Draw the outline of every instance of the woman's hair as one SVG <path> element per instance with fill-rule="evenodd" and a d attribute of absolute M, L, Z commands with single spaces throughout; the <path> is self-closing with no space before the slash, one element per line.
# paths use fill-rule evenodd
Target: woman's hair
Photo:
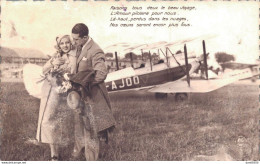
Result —
<path fill-rule="evenodd" d="M 71 38 L 70 35 L 61 35 L 56 37 L 56 41 L 57 45 L 56 43 L 55 48 L 59 51 L 57 52 L 62 54 L 63 52 L 60 47 L 59 45 L 62 39 L 67 38 L 68 38 L 71 44 L 70 50 L 71 48 L 71 50 L 75 49 L 75 46 L 71 43 L 73 43 Z"/>
<path fill-rule="evenodd" d="M 84 24 L 83 23 L 79 23 L 75 25 L 72 29 L 72 33 L 75 34 L 79 34 L 79 38 L 80 36 L 81 38 L 85 36 L 88 36 L 89 32 L 89 31 L 88 27 Z"/>

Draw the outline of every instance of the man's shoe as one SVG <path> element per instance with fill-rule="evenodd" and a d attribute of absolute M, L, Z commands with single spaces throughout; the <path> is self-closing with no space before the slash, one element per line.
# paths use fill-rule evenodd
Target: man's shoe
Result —
<path fill-rule="evenodd" d="M 108 144 L 108 131 L 106 130 L 99 132 L 98 136 L 100 141 L 102 142 L 106 142 L 104 143 Z"/>
<path fill-rule="evenodd" d="M 73 156 L 73 154 L 69 159 L 69 161 L 82 161 L 81 156 L 82 155 L 77 156 Z"/>

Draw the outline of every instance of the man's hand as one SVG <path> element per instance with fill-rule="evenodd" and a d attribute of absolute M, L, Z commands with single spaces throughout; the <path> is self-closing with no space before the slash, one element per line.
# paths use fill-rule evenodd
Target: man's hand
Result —
<path fill-rule="evenodd" d="M 51 62 L 51 64 L 55 66 L 59 66 L 65 63 L 65 59 L 61 58 L 54 58 Z"/>

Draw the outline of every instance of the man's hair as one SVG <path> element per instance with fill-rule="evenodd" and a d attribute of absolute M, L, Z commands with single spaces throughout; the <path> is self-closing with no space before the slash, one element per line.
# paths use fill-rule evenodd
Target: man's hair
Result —
<path fill-rule="evenodd" d="M 81 38 L 85 36 L 88 36 L 89 32 L 89 31 L 88 27 L 84 24 L 83 23 L 79 23 L 75 25 L 72 29 L 72 33 L 75 34 L 79 34 L 79 38 L 80 36 Z"/>

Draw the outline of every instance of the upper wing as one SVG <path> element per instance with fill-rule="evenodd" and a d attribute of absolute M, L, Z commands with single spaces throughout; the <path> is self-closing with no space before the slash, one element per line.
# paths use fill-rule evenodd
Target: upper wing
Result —
<path fill-rule="evenodd" d="M 183 80 L 176 81 L 170 82 L 160 85 L 148 90 L 149 92 L 174 93 L 179 93 L 186 92 L 184 93 L 195 92 L 200 93 L 209 92 L 215 90 L 232 83 L 238 80 L 235 78 L 225 78 L 223 79 L 219 79 L 201 80 L 191 80 L 190 82 L 190 86 L 188 86 L 187 82 Z"/>
<path fill-rule="evenodd" d="M 139 51 L 144 50 L 156 50 L 161 48 L 170 47 L 187 44 L 187 43 L 192 42 L 203 40 L 208 40 L 217 37 L 217 35 L 216 35 L 209 34 L 205 35 L 189 38 L 184 39 L 172 42 L 168 42 L 162 41 L 146 44 L 125 43 L 119 43 L 111 45 L 105 48 L 104 49 L 105 52 L 116 52 L 114 51 L 120 52 L 123 54 L 135 51 L 141 52 Z"/>
<path fill-rule="evenodd" d="M 30 95 L 35 97 L 37 98 L 41 98 L 41 91 L 44 79 L 44 77 L 42 73 L 42 67 L 34 64 L 26 64 L 23 68 L 23 76 L 24 84 L 26 89 Z"/>

